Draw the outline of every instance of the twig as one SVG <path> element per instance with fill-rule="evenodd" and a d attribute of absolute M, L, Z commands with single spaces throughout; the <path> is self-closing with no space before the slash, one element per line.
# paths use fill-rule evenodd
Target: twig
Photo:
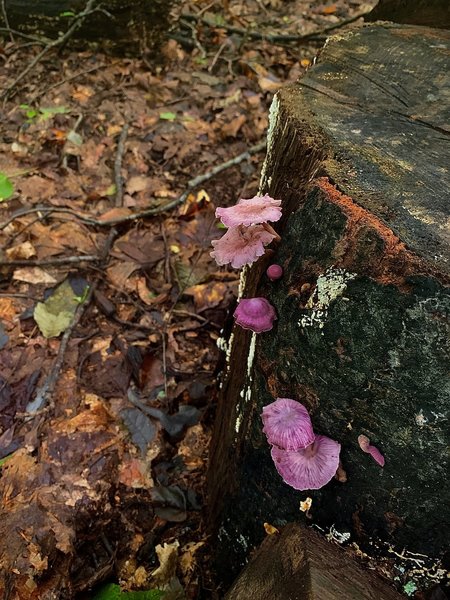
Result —
<path fill-rule="evenodd" d="M 11 42 L 15 43 L 14 37 L 12 31 L 10 27 L 8 18 L 5 4 L 5 0 L 1 0 L 1 6 L 3 19 L 5 24 L 6 28 L 9 32 Z"/>
<path fill-rule="evenodd" d="M 9 27 L 0 27 L 0 33 L 4 32 L 9 33 L 22 38 L 32 41 L 41 45 L 46 45 L 53 40 L 46 38 L 41 38 L 28 34 L 26 34 L 20 31 L 12 29 Z"/>
<path fill-rule="evenodd" d="M 87 224 L 100 227 L 108 227 L 136 220 L 142 218 L 161 214 L 171 210 L 176 207 L 185 202 L 192 190 L 221 172 L 250 158 L 250 156 L 264 150 L 266 146 L 265 140 L 237 156 L 229 160 L 214 167 L 209 171 L 190 180 L 187 185 L 186 189 L 182 194 L 172 201 L 164 205 L 114 219 L 103 220 L 87 217 L 69 208 L 47 207 L 36 207 L 17 211 L 8 219 L 0 224 L 0 231 L 4 229 L 16 219 L 26 215 L 40 212 L 45 213 L 64 213 L 72 215 L 80 221 Z"/>
<path fill-rule="evenodd" d="M 252 155 L 261 151 L 266 147 L 266 140 L 250 148 L 243 153 L 213 168 L 205 174 L 196 177 L 188 181 L 185 192 L 175 199 L 167 204 L 115 219 L 106 220 L 96 222 L 101 226 L 109 226 L 131 221 L 144 217 L 158 215 L 173 209 L 185 202 L 192 190 L 224 170 L 241 163 Z"/>
<path fill-rule="evenodd" d="M 84 256 L 72 256 L 43 259 L 28 259 L 6 260 L 0 260 L 0 266 L 50 266 L 68 264 L 77 264 L 81 262 L 97 262 L 101 260 L 97 255 L 86 255 Z"/>
<path fill-rule="evenodd" d="M 121 173 L 123 158 L 125 151 L 125 145 L 128 133 L 129 125 L 126 123 L 123 127 L 119 138 L 116 155 L 114 167 L 114 176 L 116 189 L 115 202 L 115 207 L 121 207 L 123 202 L 123 178 Z"/>
<path fill-rule="evenodd" d="M 77 73 L 71 76 L 65 78 L 49 86 L 41 91 L 37 92 L 36 94 L 31 97 L 31 102 L 33 102 L 40 98 L 47 93 L 52 90 L 64 84 L 74 80 L 84 75 L 89 74 L 98 70 L 106 66 L 105 62 L 101 64 L 86 70 Z"/>
<path fill-rule="evenodd" d="M 234 33 L 253 40 L 263 40 L 271 42 L 295 42 L 310 41 L 320 37 L 329 32 L 352 23 L 368 14 L 369 12 L 360 13 L 349 18 L 316 31 L 306 34 L 267 34 L 256 31 L 251 31 L 225 24 L 218 25 L 205 18 L 200 18 L 196 15 L 190 14 L 183 14 L 183 20 L 200 22 L 212 28 L 220 27 L 230 33 Z"/>
<path fill-rule="evenodd" d="M 96 11 L 94 7 L 97 0 L 88 0 L 84 10 L 77 15 L 70 26 L 65 33 L 61 34 L 57 39 L 50 42 L 43 48 L 29 64 L 5 90 L 1 97 L 5 100 L 15 95 L 14 89 L 42 59 L 50 50 L 66 43 L 77 29 L 81 26 L 86 17 Z"/>
<path fill-rule="evenodd" d="M 26 410 L 28 414 L 28 420 L 44 407 L 49 397 L 53 392 L 57 382 L 64 360 L 65 353 L 72 333 L 80 321 L 86 309 L 90 303 L 94 292 L 95 284 L 90 287 L 85 301 L 77 307 L 75 313 L 69 326 L 65 331 L 62 337 L 57 356 L 48 375 L 43 384 L 38 390 L 34 400 L 27 405 Z"/>

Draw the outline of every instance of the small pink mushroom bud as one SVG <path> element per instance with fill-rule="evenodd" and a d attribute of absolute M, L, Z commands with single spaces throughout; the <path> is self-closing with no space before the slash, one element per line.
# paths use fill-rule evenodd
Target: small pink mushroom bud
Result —
<path fill-rule="evenodd" d="M 234 313 L 234 317 L 237 324 L 241 326 L 242 328 L 251 330 L 254 332 L 259 333 L 271 330 L 273 326 L 273 321 L 277 318 L 274 307 L 264 298 L 256 297 L 257 298 L 241 299 Z"/>
<path fill-rule="evenodd" d="M 378 449 L 370 444 L 370 440 L 367 436 L 363 435 L 358 435 L 358 443 L 363 452 L 370 454 L 375 461 L 382 467 L 384 466 L 385 462 L 385 458 Z"/>
<path fill-rule="evenodd" d="M 240 225 L 248 226 L 258 224 L 278 221 L 281 217 L 281 200 L 276 200 L 267 195 L 262 196 L 258 196 L 248 199 L 240 199 L 236 205 L 228 208 L 222 208 L 220 207 L 216 209 L 216 216 L 221 219 L 222 223 L 228 227 L 234 227 Z"/>
<path fill-rule="evenodd" d="M 263 408 L 262 419 L 264 425 L 263 430 L 268 440 L 269 444 L 274 445 L 285 450 L 298 450 L 306 447 L 313 443 L 315 437 L 310 417 L 308 411 L 301 403 L 291 399 L 285 398 L 278 398 L 277 400 L 268 405 Z"/>
<path fill-rule="evenodd" d="M 295 451 L 287 451 L 274 446 L 271 451 L 271 455 L 278 472 L 286 483 L 295 489 L 300 490 L 319 489 L 328 483 L 335 475 L 339 465 L 340 444 L 337 442 L 325 436 L 318 435 L 312 444 L 303 449 Z"/>
<path fill-rule="evenodd" d="M 283 274 L 283 269 L 280 265 L 276 264 L 272 264 L 267 268 L 266 273 L 267 276 L 272 282 L 281 278 Z"/>

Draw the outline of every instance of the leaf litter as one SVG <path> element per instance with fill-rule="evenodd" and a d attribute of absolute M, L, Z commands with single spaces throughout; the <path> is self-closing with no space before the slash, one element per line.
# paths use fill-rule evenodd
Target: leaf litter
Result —
<path fill-rule="evenodd" d="M 152 587 L 165 590 L 164 598 L 218 598 L 209 563 L 205 478 L 214 409 L 216 368 L 219 356 L 216 342 L 237 295 L 237 272 L 217 268 L 210 255 L 211 241 L 221 236 L 214 209 L 257 194 L 271 99 L 280 86 L 294 81 L 307 69 L 325 39 L 325 33 L 304 41 L 301 36 L 323 30 L 368 9 L 361 1 L 324 4 L 299 0 L 284 4 L 274 0 L 232 0 L 223 4 L 199 0 L 181 4 L 173 31 L 161 47 L 161 55 L 150 64 L 147 57 L 115 59 L 91 50 L 74 52 L 69 47 L 41 59 L 3 106 L 0 145 L 0 536 L 9 542 L 0 548 L 0 591 L 7 600 L 46 598 L 133 598 Z M 33 58 L 40 47 L 13 43 L 6 34 L 1 45 L 0 89 L 6 89 Z M 299 42 L 284 41 L 285 34 L 298 35 Z M 230 161 L 224 170 L 213 169 Z"/>

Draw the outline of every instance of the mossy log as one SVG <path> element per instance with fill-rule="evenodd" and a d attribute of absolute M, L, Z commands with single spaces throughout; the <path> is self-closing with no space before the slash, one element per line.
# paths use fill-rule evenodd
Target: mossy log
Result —
<path fill-rule="evenodd" d="M 352 534 L 350 539 L 383 554 L 384 549 L 405 549 L 439 559 L 445 551 L 450 537 L 449 480 L 448 476 L 449 328 L 449 128 L 450 100 L 448 95 L 450 34 L 446 31 L 403 25 L 369 25 L 330 38 L 313 68 L 299 82 L 276 93 L 271 109 L 267 156 L 262 175 L 261 192 L 283 200 L 283 219 L 277 225 L 282 238 L 272 257 L 259 260 L 243 277 L 244 297 L 264 296 L 275 306 L 278 316 L 274 329 L 258 336 L 235 326 L 229 346 L 227 371 L 222 384 L 209 471 L 212 526 L 218 534 L 217 568 L 227 584 L 245 563 L 250 550 L 264 538 L 263 522 L 277 526 L 304 518 L 298 501 L 312 497 L 311 522 Z M 318 491 L 298 492 L 284 484 L 274 468 L 261 422 L 262 407 L 277 397 L 296 398 L 309 409 L 316 432 L 339 440 L 346 483 L 335 479 Z M 386 457 L 384 469 L 359 449 L 357 437 L 363 433 Z M 283 279 L 271 284 L 264 275 L 269 260 L 284 266 Z"/>
<path fill-rule="evenodd" d="M 280 532 L 267 537 L 252 557 L 251 561 L 226 595 L 225 600 L 395 600 L 401 600 L 402 596 L 372 572 L 366 570 L 352 557 L 336 544 L 327 543 L 318 533 L 297 524 L 290 524 Z"/>
<path fill-rule="evenodd" d="M 78 48 L 85 47 L 87 43 L 103 50 L 119 54 L 133 55 L 148 51 L 156 51 L 164 33 L 170 28 L 170 10 L 175 2 L 168 0 L 109 0 L 99 6 L 99 10 L 87 16 L 68 42 Z M 10 27 L 24 33 L 54 39 L 62 32 L 67 30 L 74 15 L 84 11 L 88 0 L 5 0 L 5 10 Z M 0 11 L 0 26 L 5 27 L 4 19 Z"/>

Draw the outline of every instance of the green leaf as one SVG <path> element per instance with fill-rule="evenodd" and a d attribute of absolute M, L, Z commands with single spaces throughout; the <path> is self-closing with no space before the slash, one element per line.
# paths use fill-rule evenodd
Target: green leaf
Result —
<path fill-rule="evenodd" d="M 59 17 L 74 17 L 75 15 L 76 14 L 72 11 L 67 11 L 60 13 Z"/>
<path fill-rule="evenodd" d="M 110 583 L 102 586 L 93 597 L 92 600 L 162 600 L 165 593 L 159 590 L 154 590 L 130 592 L 125 592 L 121 590 L 119 585 Z"/>
<path fill-rule="evenodd" d="M 1 459 L 0 460 L 0 469 L 4 464 L 4 463 L 10 459 L 13 455 L 13 453 L 10 454 Z"/>
<path fill-rule="evenodd" d="M 55 107 L 40 107 L 39 110 L 39 119 L 40 121 L 44 121 L 50 118 L 54 115 L 59 114 L 65 114 L 71 111 L 67 107 L 63 106 L 57 106 Z"/>
<path fill-rule="evenodd" d="M 0 202 L 5 200 L 9 198 L 14 192 L 14 188 L 12 183 L 5 173 L 0 172 Z"/>
<path fill-rule="evenodd" d="M 160 118 L 159 119 L 172 121 L 176 119 L 177 117 L 176 113 L 170 112 L 164 112 L 159 114 Z"/>
<path fill-rule="evenodd" d="M 79 303 L 80 304 L 84 303 L 88 296 L 89 291 L 90 287 L 89 285 L 86 285 L 83 291 L 83 294 L 79 296 L 74 296 L 75 301 Z"/>

